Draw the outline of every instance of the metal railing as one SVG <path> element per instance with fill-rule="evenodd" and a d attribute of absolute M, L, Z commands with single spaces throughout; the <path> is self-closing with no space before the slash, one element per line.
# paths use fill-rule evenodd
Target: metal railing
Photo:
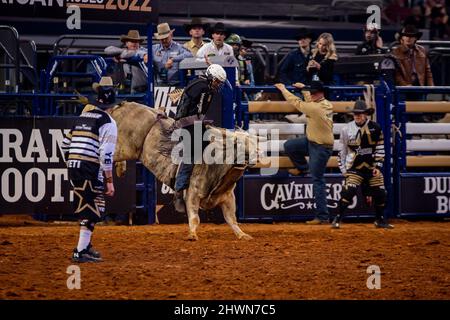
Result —
<path fill-rule="evenodd" d="M 8 87 L 14 87 L 13 91 L 19 92 L 23 86 L 23 80 L 22 76 L 29 80 L 32 85 L 32 90 L 37 90 L 38 82 L 38 77 L 36 67 L 36 61 L 35 57 L 36 53 L 36 47 L 34 42 L 21 40 L 19 39 L 19 35 L 17 31 L 14 27 L 4 25 L 0 25 L 0 53 L 2 50 L 4 59 L 0 65 L 0 69 L 5 69 L 4 75 L 5 89 L 8 90 Z M 8 70 L 13 70 L 14 77 L 11 79 L 10 74 Z M 14 83 L 10 82 L 13 80 Z"/>

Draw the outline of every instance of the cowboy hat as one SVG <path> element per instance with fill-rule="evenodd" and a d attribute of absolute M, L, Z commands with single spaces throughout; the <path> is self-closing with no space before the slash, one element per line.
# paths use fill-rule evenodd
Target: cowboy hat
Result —
<path fill-rule="evenodd" d="M 310 29 L 304 28 L 300 28 L 294 38 L 294 39 L 298 41 L 298 40 L 308 38 L 313 39 L 314 37 L 314 33 L 309 30 Z"/>
<path fill-rule="evenodd" d="M 209 27 L 209 24 L 207 23 L 202 23 L 202 22 L 201 18 L 195 17 L 194 17 L 189 24 L 185 24 L 184 27 L 185 31 L 189 34 L 190 30 L 195 27 L 199 27 L 204 28 L 202 29 L 206 31 Z"/>
<path fill-rule="evenodd" d="M 374 112 L 374 108 L 370 107 L 371 108 L 367 107 L 367 105 L 364 100 L 356 100 L 354 106 L 349 113 L 358 114 L 364 113 L 368 115 L 372 115 Z"/>
<path fill-rule="evenodd" d="M 107 109 L 115 106 L 121 102 L 116 100 L 115 87 L 113 81 L 111 77 L 102 77 L 99 83 L 95 82 L 92 86 L 93 90 L 97 93 L 97 99 L 94 104 L 98 106 L 99 108 L 103 109 Z"/>
<path fill-rule="evenodd" d="M 135 42 L 135 41 L 139 42 L 143 42 L 145 38 L 141 38 L 138 30 L 129 30 L 127 35 L 121 35 L 120 40 L 122 42 L 132 41 Z"/>
<path fill-rule="evenodd" d="M 99 87 L 115 87 L 115 86 L 111 77 L 101 77 L 100 82 L 94 82 L 92 85 L 92 89 L 96 92 L 98 92 Z"/>
<path fill-rule="evenodd" d="M 400 38 L 403 36 L 414 37 L 418 39 L 420 39 L 422 35 L 422 32 L 418 31 L 416 27 L 413 25 L 405 25 L 407 26 L 403 27 L 399 34 Z"/>
<path fill-rule="evenodd" d="M 311 81 L 310 85 L 303 88 L 300 90 L 310 91 L 311 93 L 324 92 L 324 87 L 323 82 L 322 82 L 318 80 L 315 80 Z"/>
<path fill-rule="evenodd" d="M 225 34 L 225 38 L 228 38 L 230 34 L 230 31 L 226 29 L 224 24 L 220 22 L 218 22 L 212 27 L 210 31 L 211 35 L 215 33 L 223 33 Z"/>
<path fill-rule="evenodd" d="M 176 29 L 170 29 L 170 27 L 168 23 L 162 23 L 157 25 L 157 33 L 154 33 L 154 35 L 157 40 L 161 40 L 166 38 L 170 36 L 175 30 Z"/>

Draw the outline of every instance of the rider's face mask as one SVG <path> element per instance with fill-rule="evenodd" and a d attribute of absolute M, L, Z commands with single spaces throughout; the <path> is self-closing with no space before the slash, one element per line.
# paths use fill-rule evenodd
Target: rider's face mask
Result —
<path fill-rule="evenodd" d="M 216 79 L 213 79 L 211 83 L 211 87 L 216 91 L 220 91 L 222 88 L 224 83 Z"/>

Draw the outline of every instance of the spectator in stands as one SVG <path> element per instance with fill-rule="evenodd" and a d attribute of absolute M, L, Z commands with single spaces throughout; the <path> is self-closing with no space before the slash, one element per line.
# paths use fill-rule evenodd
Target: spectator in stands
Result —
<path fill-rule="evenodd" d="M 153 65 L 155 72 L 155 85 L 169 85 L 174 86 L 178 85 L 180 81 L 179 72 L 179 64 L 184 58 L 193 57 L 191 52 L 178 43 L 172 40 L 174 29 L 170 29 L 169 23 L 162 23 L 157 26 L 157 31 L 154 35 L 157 40 L 160 40 L 160 44 L 156 44 L 152 46 L 153 60 Z"/>
<path fill-rule="evenodd" d="M 333 107 L 329 101 L 324 98 L 324 91 L 323 84 L 319 81 L 312 81 L 309 89 L 302 90 L 304 101 L 288 91 L 283 84 L 279 83 L 274 86 L 280 90 L 286 100 L 301 112 L 307 115 L 306 137 L 301 138 L 291 139 L 285 142 L 284 147 L 285 151 L 295 166 L 298 172 L 289 172 L 295 174 L 303 174 L 309 169 L 311 173 L 316 207 L 314 220 L 306 222 L 309 224 L 321 224 L 329 222 L 329 213 L 327 205 L 326 192 L 326 186 L 324 176 L 328 160 L 332 154 L 334 141 L 333 130 Z M 294 87 L 301 89 L 305 88 L 305 84 L 295 82 Z M 309 164 L 306 160 L 305 155 L 309 155 Z"/>
<path fill-rule="evenodd" d="M 191 23 L 184 26 L 187 33 L 191 36 L 191 40 L 182 45 L 191 52 L 194 57 L 196 56 L 198 51 L 205 43 L 203 40 L 204 32 L 209 28 L 209 24 L 203 24 L 201 18 L 196 18 L 196 17 L 191 20 Z"/>
<path fill-rule="evenodd" d="M 136 93 L 145 92 L 147 88 L 147 74 L 145 64 L 142 62 L 147 59 L 147 48 L 141 47 L 141 44 L 144 40 L 140 35 L 138 30 L 129 30 L 127 35 L 122 35 L 119 40 L 124 44 L 125 48 L 120 48 L 113 46 L 107 47 L 104 51 L 109 56 L 114 56 L 113 60 L 117 63 L 124 63 L 123 68 L 126 77 L 131 80 L 131 92 Z"/>
<path fill-rule="evenodd" d="M 226 29 L 224 24 L 219 22 L 212 28 L 211 33 L 212 41 L 209 43 L 201 47 L 197 53 L 197 57 L 201 58 L 205 58 L 206 61 L 209 65 L 210 63 L 208 58 L 214 56 L 222 56 L 224 55 L 229 56 L 233 56 L 233 48 L 229 45 L 224 42 L 229 35 L 229 31 Z"/>
<path fill-rule="evenodd" d="M 392 53 L 397 62 L 395 78 L 396 78 L 396 85 L 403 86 L 433 86 L 434 84 L 430 66 L 426 50 L 415 42 L 423 35 L 413 26 L 405 26 L 401 31 L 399 35 L 400 39 L 400 45 L 392 51 Z"/>
<path fill-rule="evenodd" d="M 425 8 L 425 17 L 431 20 L 433 19 L 432 16 L 433 9 L 440 11 L 443 15 L 443 22 L 446 24 L 448 21 L 448 16 L 446 10 L 446 1 L 444 0 L 425 0 L 424 8 Z"/>
<path fill-rule="evenodd" d="M 313 33 L 306 28 L 301 28 L 295 38 L 298 42 L 299 48 L 292 50 L 286 57 L 282 62 L 279 71 L 279 80 L 286 85 L 291 85 L 297 82 L 308 83 L 307 71 L 306 68 L 311 58 L 311 42 L 314 37 Z"/>
<path fill-rule="evenodd" d="M 238 61 L 239 52 L 242 42 L 240 36 L 234 33 L 231 34 L 226 38 L 225 43 L 231 46 L 233 50 L 233 54 Z M 240 86 L 241 84 L 240 80 L 242 71 L 240 67 L 239 67 L 234 70 L 236 70 L 235 77 L 235 84 L 236 86 Z M 208 60 L 207 63 L 209 64 Z"/>
<path fill-rule="evenodd" d="M 242 44 L 242 42 L 241 38 L 238 34 L 234 33 L 233 33 L 228 37 L 226 38 L 225 43 L 230 45 L 232 47 L 234 56 L 237 58 L 238 54 L 239 56 L 239 51 Z"/>
<path fill-rule="evenodd" d="M 337 60 L 337 55 L 333 37 L 330 33 L 322 33 L 319 37 L 316 43 L 316 48 L 313 48 L 311 58 L 307 66 L 308 77 L 309 81 L 320 80 L 323 84 L 327 85 L 332 84 L 333 80 L 333 75 L 334 65 Z"/>
<path fill-rule="evenodd" d="M 375 23 L 367 23 L 364 28 L 364 33 L 365 41 L 358 46 L 355 53 L 357 55 L 383 54 L 386 51 L 382 48 L 383 46 L 383 41 L 379 33 L 380 27 Z"/>
<path fill-rule="evenodd" d="M 426 25 L 426 21 L 422 7 L 418 5 L 417 5 L 413 7 L 412 8 L 412 14 L 405 19 L 404 24 L 405 25 L 413 25 L 418 29 L 424 29 Z"/>
<path fill-rule="evenodd" d="M 391 0 L 391 3 L 387 6 L 386 6 L 382 12 L 382 18 L 387 24 L 396 25 L 401 24 L 412 13 L 411 8 L 408 7 L 408 0 Z"/>
<path fill-rule="evenodd" d="M 242 41 L 242 44 L 240 50 L 240 54 L 239 56 L 241 60 L 245 62 L 244 66 L 246 70 L 247 77 L 248 78 L 244 79 L 244 84 L 252 86 L 255 86 L 254 71 L 252 60 L 248 53 L 251 48 L 253 44 L 253 42 L 249 40 L 244 37 L 241 37 Z"/>
<path fill-rule="evenodd" d="M 251 47 L 252 43 L 251 41 L 242 39 L 239 35 L 235 34 L 231 34 L 224 42 L 232 46 L 234 54 L 237 60 L 239 65 L 238 72 L 238 81 L 240 85 L 255 85 L 254 80 L 253 69 L 251 59 L 246 57 L 247 53 L 247 48 Z"/>
<path fill-rule="evenodd" d="M 448 40 L 450 36 L 450 28 L 446 22 L 445 21 L 447 16 L 446 15 L 439 7 L 435 7 L 431 10 L 430 19 L 431 19 L 430 24 L 430 39 L 433 40 Z"/>

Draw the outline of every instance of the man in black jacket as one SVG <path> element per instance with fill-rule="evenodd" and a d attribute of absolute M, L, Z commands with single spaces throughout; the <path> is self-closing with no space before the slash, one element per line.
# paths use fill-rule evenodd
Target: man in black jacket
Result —
<path fill-rule="evenodd" d="M 375 23 L 370 23 L 365 25 L 364 30 L 364 36 L 365 40 L 357 47 L 355 54 L 358 55 L 362 55 L 383 54 L 387 52 L 383 48 L 383 41 L 379 33 L 379 26 Z"/>
<path fill-rule="evenodd" d="M 174 201 L 175 209 L 179 212 L 186 212 L 183 196 L 183 191 L 188 188 L 190 179 L 194 166 L 195 160 L 202 156 L 195 153 L 194 142 L 194 123 L 203 121 L 215 94 L 219 92 L 221 87 L 225 82 L 227 78 L 225 70 L 219 65 L 215 64 L 211 64 L 206 70 L 205 75 L 191 81 L 185 89 L 179 103 L 175 117 L 177 127 L 185 130 L 182 135 L 183 141 L 183 158 L 181 163 L 180 163 L 175 183 L 175 192 Z M 189 152 L 191 156 L 188 156 Z"/>
<path fill-rule="evenodd" d="M 295 38 L 299 45 L 299 47 L 291 51 L 286 57 L 281 64 L 279 72 L 280 82 L 286 85 L 291 85 L 297 82 L 304 83 L 308 83 L 307 74 L 306 68 L 311 57 L 311 43 L 314 36 L 312 32 L 305 28 L 301 28 Z"/>

